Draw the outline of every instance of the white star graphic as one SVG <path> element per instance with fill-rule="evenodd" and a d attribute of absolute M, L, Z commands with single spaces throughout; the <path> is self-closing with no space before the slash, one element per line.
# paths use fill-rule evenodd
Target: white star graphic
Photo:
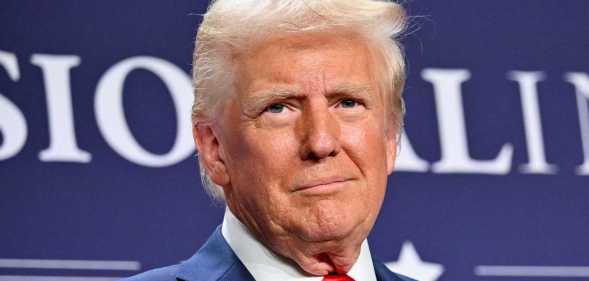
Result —
<path fill-rule="evenodd" d="M 442 274 L 444 270 L 442 265 L 433 263 L 425 262 L 421 260 L 413 244 L 409 241 L 405 241 L 402 246 L 397 262 L 390 262 L 386 263 L 386 266 L 397 273 L 410 277 L 419 281 L 436 281 Z"/>

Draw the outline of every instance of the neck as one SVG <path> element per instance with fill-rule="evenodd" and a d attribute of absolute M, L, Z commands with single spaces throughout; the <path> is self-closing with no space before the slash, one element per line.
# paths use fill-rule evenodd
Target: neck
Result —
<path fill-rule="evenodd" d="M 334 239 L 319 241 L 310 241 L 285 231 L 273 233 L 273 235 L 262 235 L 262 233 L 255 223 L 255 220 L 248 220 L 247 216 L 243 217 L 239 216 L 239 212 L 233 212 L 229 211 L 230 215 L 234 216 L 236 220 L 240 222 L 245 230 L 273 252 L 295 264 L 304 272 L 311 275 L 322 276 L 333 272 L 342 273 L 347 273 L 357 261 L 361 251 L 362 245 L 366 238 L 368 230 L 361 229 L 362 225 L 359 226 L 350 233 Z"/>

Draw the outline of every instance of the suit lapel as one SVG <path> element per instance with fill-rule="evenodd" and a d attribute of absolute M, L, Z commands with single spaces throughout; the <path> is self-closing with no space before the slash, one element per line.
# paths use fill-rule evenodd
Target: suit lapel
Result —
<path fill-rule="evenodd" d="M 417 281 L 415 280 L 395 273 L 389 270 L 384 264 L 377 260 L 373 258 L 373 264 L 375 271 L 376 276 L 378 281 Z"/>
<path fill-rule="evenodd" d="M 176 277 L 178 280 L 193 281 L 210 281 L 214 280 L 233 281 L 255 281 L 252 276 L 234 253 L 224 238 L 221 233 L 221 227 L 219 226 L 203 246 L 188 260 L 181 263 Z"/>

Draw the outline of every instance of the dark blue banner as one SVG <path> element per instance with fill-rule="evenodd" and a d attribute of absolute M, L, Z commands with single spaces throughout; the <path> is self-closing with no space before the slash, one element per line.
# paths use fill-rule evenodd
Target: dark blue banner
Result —
<path fill-rule="evenodd" d="M 190 71 L 196 30 L 207 5 L 206 1 L 7 1 L 0 5 L 0 281 L 34 280 L 113 280 L 159 266 L 173 264 L 192 255 L 221 221 L 224 205 L 211 201 L 201 186 L 190 126 L 192 94 Z M 384 206 L 369 240 L 373 254 L 395 270 L 422 281 L 521 280 L 589 280 L 589 17 L 589 2 L 581 0 L 557 1 L 430 1 L 410 1 L 404 4 L 413 18 L 403 41 L 408 63 L 408 81 L 404 94 L 407 105 L 406 123 L 396 170 L 390 178 Z"/>

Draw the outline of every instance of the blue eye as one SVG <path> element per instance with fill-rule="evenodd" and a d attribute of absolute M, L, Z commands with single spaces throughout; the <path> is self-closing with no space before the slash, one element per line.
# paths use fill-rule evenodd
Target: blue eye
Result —
<path fill-rule="evenodd" d="M 266 111 L 272 113 L 282 113 L 286 106 L 283 104 L 272 104 L 266 108 Z"/>
<path fill-rule="evenodd" d="M 343 108 L 352 108 L 358 105 L 358 102 L 354 100 L 346 99 L 341 101 L 340 104 Z"/>

